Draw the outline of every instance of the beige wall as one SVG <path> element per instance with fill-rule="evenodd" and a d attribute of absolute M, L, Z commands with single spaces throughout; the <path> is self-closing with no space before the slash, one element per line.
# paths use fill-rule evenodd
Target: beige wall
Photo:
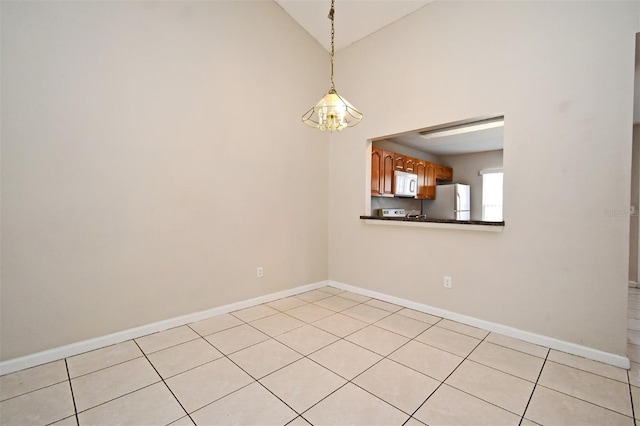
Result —
<path fill-rule="evenodd" d="M 329 252 L 330 279 L 620 355 L 626 354 L 626 309 L 629 248 L 629 219 L 604 215 L 605 209 L 629 209 L 635 31 L 640 30 L 638 2 L 435 2 L 338 53 L 337 90 L 365 114 L 363 122 L 349 132 L 331 135 L 330 149 Z M 501 233 L 367 225 L 357 217 L 366 212 L 368 177 L 368 138 L 494 113 L 505 114 L 505 230 Z M 447 291 L 442 285 L 443 274 L 453 277 L 453 289 Z"/>
<path fill-rule="evenodd" d="M 274 2 L 209 2 L 2 2 L 2 217 L 1 358 L 5 360 L 51 348 L 289 288 L 327 279 L 328 136 L 303 126 L 298 117 L 327 90 L 327 53 Z M 256 266 L 264 266 L 265 278 L 256 279 Z"/>

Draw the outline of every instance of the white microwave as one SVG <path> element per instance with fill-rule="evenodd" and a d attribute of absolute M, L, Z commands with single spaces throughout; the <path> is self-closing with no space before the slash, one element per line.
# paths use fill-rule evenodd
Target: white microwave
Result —
<path fill-rule="evenodd" d="M 410 173 L 399 171 L 394 171 L 394 196 L 399 197 L 415 197 L 417 194 L 417 188 L 418 178 L 417 174 Z"/>

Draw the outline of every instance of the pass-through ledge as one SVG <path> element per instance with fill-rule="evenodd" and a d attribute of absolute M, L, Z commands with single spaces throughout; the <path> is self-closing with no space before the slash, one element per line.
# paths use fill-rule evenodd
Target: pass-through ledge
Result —
<path fill-rule="evenodd" d="M 505 225 L 504 221 L 498 222 L 476 221 L 472 220 L 464 221 L 445 219 L 417 218 L 368 216 L 364 215 L 359 217 L 367 224 L 398 226 L 448 229 L 467 230 L 495 232 L 502 232 Z"/>

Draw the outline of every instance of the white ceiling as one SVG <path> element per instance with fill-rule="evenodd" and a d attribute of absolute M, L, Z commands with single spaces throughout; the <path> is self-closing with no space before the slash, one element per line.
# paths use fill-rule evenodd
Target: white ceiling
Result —
<path fill-rule="evenodd" d="M 388 140 L 439 156 L 473 153 L 503 149 L 504 141 L 504 128 L 502 126 L 493 128 L 477 130 L 471 132 L 428 139 L 423 138 L 419 132 L 409 132 L 386 139 Z"/>
<path fill-rule="evenodd" d="M 336 0 L 334 5 L 335 37 L 335 51 L 339 50 L 404 17 L 434 0 Z M 328 15 L 331 5 L 331 0 L 275 0 L 284 10 L 326 49 L 330 52 L 330 45 L 331 27 Z"/>

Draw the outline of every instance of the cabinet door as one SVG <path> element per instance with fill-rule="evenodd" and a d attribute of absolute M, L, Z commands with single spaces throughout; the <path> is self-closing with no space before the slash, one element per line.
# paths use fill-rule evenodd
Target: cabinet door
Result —
<path fill-rule="evenodd" d="M 445 167 L 445 171 L 443 180 L 450 182 L 453 181 L 453 172 L 452 168 L 448 167 Z"/>
<path fill-rule="evenodd" d="M 417 159 L 410 157 L 405 156 L 405 160 L 404 164 L 405 166 L 404 171 L 407 172 L 411 173 L 415 173 L 415 166 Z"/>
<path fill-rule="evenodd" d="M 371 167 L 371 196 L 379 196 L 383 194 L 383 182 L 384 177 L 383 162 L 383 150 L 372 146 Z"/>
<path fill-rule="evenodd" d="M 394 158 L 394 170 L 404 171 L 405 169 L 405 156 L 400 154 L 394 153 L 393 152 Z"/>
<path fill-rule="evenodd" d="M 425 194 L 425 199 L 435 199 L 436 189 L 435 187 L 436 183 L 436 164 L 428 162 L 426 164 L 426 177 L 425 182 L 426 180 L 425 187 L 426 185 Z"/>
<path fill-rule="evenodd" d="M 436 167 L 436 179 L 449 182 L 452 181 L 452 169 L 449 167 L 442 165 L 437 164 Z"/>
<path fill-rule="evenodd" d="M 395 153 L 387 151 L 383 151 L 382 166 L 381 172 L 383 177 L 382 182 L 382 196 L 393 196 L 393 187 L 394 167 Z"/>
<path fill-rule="evenodd" d="M 414 170 L 418 177 L 418 188 L 416 198 L 421 199 L 426 199 L 427 195 L 427 176 L 426 161 L 422 160 L 416 160 Z"/>

